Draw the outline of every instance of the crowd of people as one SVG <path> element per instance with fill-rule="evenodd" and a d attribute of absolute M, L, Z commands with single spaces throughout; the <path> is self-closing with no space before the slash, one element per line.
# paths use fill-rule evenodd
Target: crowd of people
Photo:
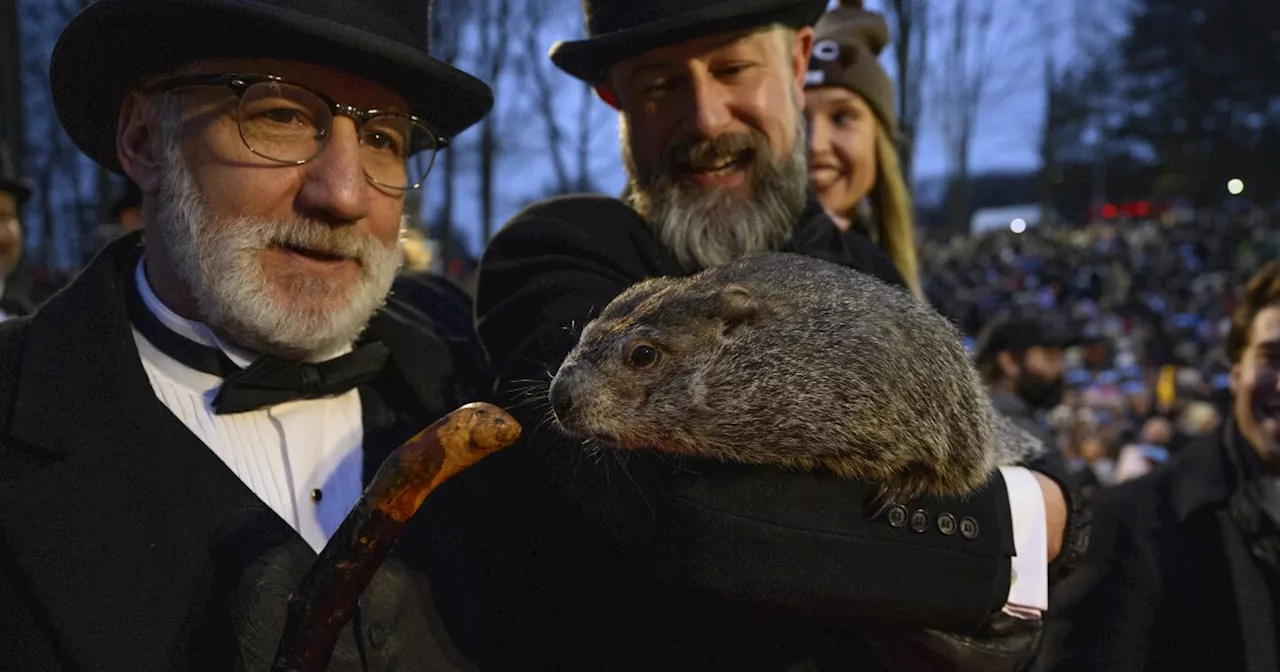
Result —
<path fill-rule="evenodd" d="M 1116 484 L 1147 473 L 1187 441 L 1211 433 L 1229 409 L 1228 360 L 1224 349 L 1231 316 L 1248 275 L 1280 254 L 1276 212 L 1263 208 L 1234 212 L 1221 210 L 1170 211 L 1156 217 L 1099 219 L 1082 226 L 1034 227 L 1017 234 L 1008 229 L 979 236 L 922 241 L 922 263 L 929 300 L 976 342 L 984 326 L 1004 318 L 1032 318 L 1057 335 L 1063 347 L 1064 391 L 1060 404 L 1045 410 L 1043 421 L 1052 427 L 1056 446 L 1076 471 L 1085 472 L 1090 487 Z"/>

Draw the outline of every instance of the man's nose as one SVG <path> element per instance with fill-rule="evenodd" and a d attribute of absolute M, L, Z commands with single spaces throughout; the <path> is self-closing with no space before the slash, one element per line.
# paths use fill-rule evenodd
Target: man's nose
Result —
<path fill-rule="evenodd" d="M 712 78 L 694 78 L 690 87 L 690 111 L 688 117 L 693 130 L 702 137 L 714 137 L 725 131 L 733 119 L 731 107 L 732 98 L 728 89 Z"/>
<path fill-rule="evenodd" d="M 299 198 L 301 208 L 313 216 L 332 222 L 349 223 L 362 219 L 368 214 L 369 200 L 369 183 L 362 168 L 361 148 L 354 121 L 345 117 L 334 118 L 330 137 L 323 151 L 305 166 L 306 176 Z"/>

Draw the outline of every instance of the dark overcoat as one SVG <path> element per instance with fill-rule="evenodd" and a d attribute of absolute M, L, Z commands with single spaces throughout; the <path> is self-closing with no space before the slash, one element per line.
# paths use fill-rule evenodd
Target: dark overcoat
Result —
<path fill-rule="evenodd" d="M 124 294 L 141 251 L 140 233 L 113 242 L 69 285 L 30 317 L 0 323 L 0 617 L 0 669 L 26 671 L 266 670 L 276 648 L 286 598 L 317 554 L 200 441 L 155 396 L 135 350 Z M 392 352 L 390 363 L 375 383 L 359 388 L 365 422 L 365 482 L 394 446 L 459 405 L 487 397 L 485 363 L 467 340 L 435 329 L 429 316 L 395 298 L 372 321 L 368 337 L 383 340 Z M 437 615 L 427 572 L 430 550 L 415 530 L 424 518 L 439 517 L 431 536 L 442 543 L 466 531 L 466 512 L 454 512 L 448 484 L 426 501 L 395 554 L 366 590 L 363 607 L 340 641 L 331 670 L 471 669 L 454 649 Z"/>
<path fill-rule="evenodd" d="M 1132 672 L 1225 670 L 1259 672 L 1280 669 L 1277 651 L 1276 586 L 1250 552 L 1248 538 L 1230 515 L 1228 503 L 1245 473 L 1229 452 L 1243 447 L 1230 422 L 1220 433 L 1181 450 L 1170 463 L 1145 477 L 1111 488 L 1097 491 L 1092 500 L 1093 536 L 1087 558 L 1051 592 L 1051 610 L 1037 671 L 1109 670 Z"/>

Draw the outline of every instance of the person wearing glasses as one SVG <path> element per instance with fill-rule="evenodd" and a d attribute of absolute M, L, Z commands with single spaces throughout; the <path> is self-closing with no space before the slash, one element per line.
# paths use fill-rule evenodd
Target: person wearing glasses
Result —
<path fill-rule="evenodd" d="M 487 396 L 486 362 L 454 320 L 433 320 L 430 305 L 408 306 L 390 291 L 400 265 L 406 194 L 421 187 L 439 148 L 490 111 L 493 94 L 483 82 L 427 55 L 428 2 L 99 0 L 77 15 L 62 32 L 50 61 L 50 88 L 59 119 L 77 147 L 100 164 L 133 180 L 141 190 L 143 228 L 114 241 L 36 315 L 0 324 L 0 623 L 0 667 L 16 670 L 266 669 L 279 641 L 286 601 L 390 450 L 454 408 Z M 456 518 L 446 488 L 428 499 L 393 555 L 374 578 L 338 641 L 329 670 L 471 668 L 457 654 L 437 613 L 427 580 L 428 546 L 413 531 L 425 517 Z"/>

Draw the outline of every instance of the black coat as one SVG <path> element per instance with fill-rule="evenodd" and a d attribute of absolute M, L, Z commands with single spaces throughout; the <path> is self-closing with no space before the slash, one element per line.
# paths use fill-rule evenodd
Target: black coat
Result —
<path fill-rule="evenodd" d="M 1185 449 L 1167 465 L 1143 478 L 1097 492 L 1090 505 L 1094 512 L 1093 537 L 1086 560 L 1051 592 L 1051 609 L 1043 650 L 1034 670 L 1153 672 L 1224 670 L 1247 672 L 1274 671 L 1278 668 L 1275 600 L 1264 574 L 1244 544 L 1239 526 L 1229 517 L 1227 502 L 1236 488 L 1239 472 L 1229 456 L 1229 426 L 1223 433 Z"/>
<path fill-rule="evenodd" d="M 4 290 L 0 295 L 0 311 L 11 317 L 22 317 L 30 314 L 35 311 L 35 306 L 25 288 L 20 282 L 18 276 L 7 278 L 4 283 Z"/>
<path fill-rule="evenodd" d="M 915 504 L 933 520 L 944 512 L 978 521 L 978 537 L 944 536 L 931 523 L 921 532 L 866 518 L 863 506 L 873 486 L 827 475 L 688 460 L 675 463 L 652 454 L 588 456 L 545 424 L 547 381 L 575 342 L 577 329 L 627 287 L 645 277 L 685 273 L 636 214 L 616 199 L 576 195 L 543 202 L 523 210 L 490 243 L 481 264 L 477 298 L 478 328 L 495 366 L 498 396 L 525 426 L 523 443 L 461 475 L 476 490 L 504 493 L 508 499 L 483 517 L 510 521 L 508 538 L 484 537 L 489 546 L 458 555 L 458 567 L 514 556 L 504 571 L 493 569 L 458 593 L 498 595 L 491 604 L 500 611 L 490 630 L 454 631 L 458 644 L 474 655 L 492 653 L 494 669 L 615 670 L 781 670 L 801 660 L 819 661 L 827 669 L 858 669 L 866 660 L 865 642 L 848 632 L 865 620 L 896 627 L 932 626 L 964 632 L 984 622 L 1007 598 L 1013 541 L 1004 481 L 994 477 L 982 493 L 966 501 L 926 499 Z M 863 267 L 901 286 L 892 264 L 870 244 L 852 250 L 813 200 L 794 236 L 794 249 L 834 260 L 862 259 Z"/>
<path fill-rule="evenodd" d="M 126 671 L 159 670 L 262 670 L 277 643 L 285 599 L 317 554 L 156 399 L 139 359 L 126 313 L 125 288 L 141 250 L 138 233 L 111 244 L 81 275 L 31 317 L 0 323 L 0 502 L 0 667 L 6 670 Z M 436 418 L 463 403 L 486 396 L 475 383 L 488 377 L 466 341 L 439 334 L 425 316 L 393 300 L 373 321 L 369 332 L 389 345 L 392 362 L 371 388 L 360 388 L 365 425 L 365 482 L 391 449 Z M 402 669 L 470 669 L 458 658 L 436 613 L 425 570 L 431 556 L 415 529 L 428 517 L 442 517 L 435 536 L 446 537 L 465 525 L 465 513 L 451 517 L 449 484 L 426 501 L 400 547 L 367 590 L 358 625 L 360 651 L 349 626 L 335 655 L 333 670 Z"/>

